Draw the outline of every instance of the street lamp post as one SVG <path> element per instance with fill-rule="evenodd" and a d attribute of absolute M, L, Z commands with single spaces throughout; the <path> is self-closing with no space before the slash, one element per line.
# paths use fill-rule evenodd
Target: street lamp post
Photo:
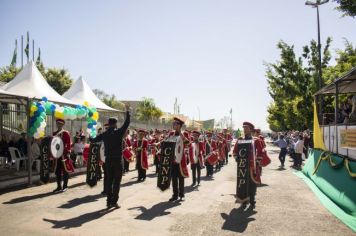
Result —
<path fill-rule="evenodd" d="M 321 52 L 320 33 L 320 27 L 319 10 L 319 6 L 328 2 L 329 2 L 329 0 L 325 0 L 321 1 L 322 0 L 316 0 L 316 2 L 313 2 L 308 0 L 308 1 L 305 2 L 305 5 L 313 6 L 312 7 L 317 9 L 317 19 L 318 39 L 318 65 L 318 90 L 320 90 L 321 89 L 323 85 L 322 76 L 322 71 Z M 317 100 L 317 101 L 319 105 L 319 119 L 321 118 L 323 107 L 323 100 L 321 95 L 318 95 Z"/>
<path fill-rule="evenodd" d="M 197 107 L 198 111 L 198 118 L 200 122 L 200 109 L 201 108 Z"/>

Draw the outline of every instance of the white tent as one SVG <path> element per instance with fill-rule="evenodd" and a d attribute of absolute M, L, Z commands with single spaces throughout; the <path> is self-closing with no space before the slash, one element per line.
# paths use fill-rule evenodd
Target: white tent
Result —
<path fill-rule="evenodd" d="M 108 106 L 99 99 L 94 93 L 86 82 L 82 77 L 79 77 L 79 79 L 75 81 L 69 89 L 69 90 L 64 93 L 63 96 L 68 99 L 77 104 L 82 104 L 86 101 L 91 105 L 97 108 L 97 109 L 111 111 L 118 111 Z"/>
<path fill-rule="evenodd" d="M 77 104 L 65 98 L 56 92 L 47 82 L 35 65 L 34 61 L 30 61 L 27 65 L 25 65 L 18 75 L 12 80 L 8 83 L 3 86 L 2 89 L 18 96 L 26 97 L 31 98 L 42 99 L 42 97 L 46 97 L 50 101 L 57 103 L 74 105 Z"/>

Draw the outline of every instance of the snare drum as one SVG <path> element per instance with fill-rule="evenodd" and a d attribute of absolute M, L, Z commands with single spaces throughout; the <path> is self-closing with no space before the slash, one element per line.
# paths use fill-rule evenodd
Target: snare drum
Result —
<path fill-rule="evenodd" d="M 135 155 L 133 151 L 129 149 L 131 148 L 127 147 L 122 151 L 122 153 L 123 157 L 126 161 L 131 162 L 134 160 Z"/>
<path fill-rule="evenodd" d="M 206 156 L 205 159 L 210 165 L 214 165 L 216 164 L 218 160 L 218 156 L 216 152 L 212 152 Z"/>

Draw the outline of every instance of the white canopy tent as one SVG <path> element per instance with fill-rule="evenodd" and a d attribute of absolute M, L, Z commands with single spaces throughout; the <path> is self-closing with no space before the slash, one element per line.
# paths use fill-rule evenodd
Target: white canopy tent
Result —
<path fill-rule="evenodd" d="M 65 98 L 59 94 L 48 84 L 46 80 L 39 71 L 33 61 L 31 61 L 26 65 L 25 65 L 19 74 L 17 74 L 15 78 L 8 83 L 3 86 L 2 89 L 17 96 L 25 97 L 29 98 L 42 99 L 42 97 L 46 97 L 50 101 L 63 104 L 75 105 L 77 104 Z"/>
<path fill-rule="evenodd" d="M 91 105 L 95 107 L 100 110 L 115 112 L 119 111 L 110 107 L 104 103 L 96 96 L 87 83 L 82 77 L 79 77 L 79 79 L 75 81 L 69 89 L 69 90 L 64 93 L 63 96 L 67 99 L 68 99 L 77 104 L 82 104 L 86 101 Z"/>

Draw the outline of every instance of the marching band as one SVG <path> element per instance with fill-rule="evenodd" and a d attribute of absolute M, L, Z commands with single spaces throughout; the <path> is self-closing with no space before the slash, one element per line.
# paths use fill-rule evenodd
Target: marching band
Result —
<path fill-rule="evenodd" d="M 146 172 L 149 167 L 149 157 L 151 156 L 158 182 L 162 181 L 168 188 L 171 182 L 173 193 L 169 201 L 185 201 L 185 179 L 189 177 L 188 165 L 190 164 L 192 182 L 191 187 L 200 187 L 202 170 L 206 169 L 206 176 L 212 179 L 214 174 L 222 170 L 223 166 L 228 164 L 228 160 L 232 145 L 233 135 L 225 128 L 221 133 L 208 131 L 200 132 L 196 130 L 182 130 L 184 123 L 182 119 L 175 117 L 172 124 L 173 131 L 161 130 L 157 129 L 150 133 L 143 129 L 138 129 L 135 136 L 130 135 L 128 129 L 130 122 L 130 115 L 127 106 L 126 118 L 122 127 L 117 129 L 117 122 L 116 118 L 110 118 L 105 126 L 105 131 L 101 132 L 97 137 L 89 139 L 91 143 L 99 144 L 101 151 L 97 151 L 98 163 L 97 167 L 93 167 L 93 173 L 99 173 L 97 179 L 101 180 L 101 168 L 103 168 L 104 178 L 104 189 L 102 193 L 107 195 L 107 208 L 115 207 L 119 208 L 118 202 L 121 179 L 123 174 L 129 171 L 130 163 L 135 162 L 137 173 L 137 182 L 143 182 L 146 178 Z M 255 129 L 251 122 L 244 122 L 243 125 L 245 137 L 239 137 L 240 140 L 253 140 L 248 157 L 250 177 L 247 185 L 249 201 L 240 202 L 245 206 L 248 202 L 253 209 L 255 205 L 256 186 L 261 182 L 262 167 L 269 165 L 270 160 L 265 149 L 266 145 L 259 129 Z M 68 173 L 75 171 L 69 156 L 71 145 L 69 132 L 63 129 L 64 120 L 56 119 L 58 130 L 53 133 L 53 137 L 59 137 L 63 143 L 63 151 L 59 158 L 54 159 L 54 169 L 57 179 L 57 187 L 53 192 L 67 191 L 68 185 Z M 174 144 L 170 157 L 166 149 L 163 154 L 161 148 L 163 142 L 170 142 Z M 232 153 L 238 163 L 239 141 L 233 147 Z M 239 181 L 239 175 L 236 180 Z M 61 183 L 63 178 L 63 187 Z"/>

